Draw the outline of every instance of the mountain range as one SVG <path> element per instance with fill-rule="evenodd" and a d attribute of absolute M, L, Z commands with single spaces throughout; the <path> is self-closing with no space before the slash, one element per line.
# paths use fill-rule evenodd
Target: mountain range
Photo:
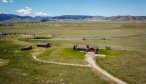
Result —
<path fill-rule="evenodd" d="M 146 16 L 112 16 L 108 17 L 102 16 L 94 16 L 80 15 L 69 15 L 55 16 L 54 17 L 48 16 L 38 16 L 34 17 L 30 16 L 22 16 L 11 14 L 0 14 L 0 21 L 31 21 L 29 20 L 41 21 L 56 20 L 64 20 L 68 19 L 75 20 L 80 20 L 95 21 L 120 21 L 118 22 L 123 21 L 146 21 Z"/>

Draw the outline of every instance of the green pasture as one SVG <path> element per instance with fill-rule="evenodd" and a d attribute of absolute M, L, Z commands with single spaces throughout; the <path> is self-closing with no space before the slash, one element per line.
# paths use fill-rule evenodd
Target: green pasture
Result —
<path fill-rule="evenodd" d="M 37 57 L 40 58 L 38 59 L 45 60 L 53 62 L 58 62 L 67 63 L 82 64 L 87 64 L 85 60 L 84 61 L 85 55 L 87 53 L 83 52 L 75 51 L 71 48 L 56 47 L 52 47 L 52 48 L 47 49 L 44 53 Z"/>
<path fill-rule="evenodd" d="M 59 65 L 49 64 L 37 62 L 38 61 L 33 60 L 31 55 L 32 51 L 20 51 L 21 45 L 16 44 L 11 41 L 0 40 L 0 59 L 10 60 L 9 61 L 9 63 L 3 66 L 0 66 L 0 84 L 61 84 L 88 84 L 90 83 L 95 84 L 99 83 L 100 84 L 109 84 L 108 82 L 100 78 L 100 76 L 95 74 L 90 68 L 82 67 L 65 66 Z"/>
<path fill-rule="evenodd" d="M 34 50 L 21 52 L 19 49 L 22 47 L 28 45 L 32 45 L 35 49 L 37 43 L 50 43 L 52 47 L 46 49 L 43 53 L 37 57 L 42 60 L 59 62 L 68 63 L 87 64 L 84 58 L 85 52 L 78 52 L 72 50 L 74 44 L 78 43 L 87 44 L 93 44 L 98 45 L 99 49 L 99 53 L 108 55 L 104 58 L 100 58 L 98 57 L 95 59 L 98 65 L 113 75 L 130 84 L 145 84 L 146 80 L 146 66 L 145 68 L 146 60 L 146 23 L 136 23 L 105 22 L 94 22 L 80 21 L 82 22 L 76 21 L 50 21 L 45 23 L 15 22 L 10 22 L 16 26 L 0 27 L 0 32 L 11 33 L 16 33 L 18 34 L 4 35 L 0 35 L 0 59 L 9 60 L 9 63 L 3 66 L 0 66 L 0 84 L 34 84 L 32 83 L 41 84 L 58 84 L 62 83 L 67 84 L 102 84 L 107 83 L 101 76 L 95 73 L 90 68 L 86 68 L 66 66 L 55 65 L 51 64 L 39 63 L 32 59 L 31 54 Z M 59 40 L 55 41 L 49 40 L 36 40 L 38 39 L 33 40 L 28 38 L 35 37 L 50 37 L 51 33 L 55 35 L 55 38 L 62 37 L 79 37 L 84 38 L 88 37 L 107 38 L 111 38 L 109 39 L 87 40 Z M 106 46 L 111 47 L 111 50 L 105 50 Z"/>

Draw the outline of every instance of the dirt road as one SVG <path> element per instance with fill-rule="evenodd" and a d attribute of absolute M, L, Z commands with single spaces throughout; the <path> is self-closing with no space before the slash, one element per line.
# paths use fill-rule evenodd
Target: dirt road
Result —
<path fill-rule="evenodd" d="M 51 64 L 55 64 L 62 65 L 71 66 L 84 67 L 90 67 L 90 65 L 75 64 L 65 63 L 55 62 L 51 62 L 38 59 L 37 56 L 33 55 L 33 57 L 32 55 L 33 59 L 39 62 Z"/>
<path fill-rule="evenodd" d="M 98 72 L 102 74 L 107 77 L 107 78 L 111 80 L 117 84 L 127 84 L 127 83 L 113 76 L 98 66 L 97 65 L 94 59 L 94 55 L 93 57 L 91 53 L 91 57 L 88 53 L 88 55 L 86 55 L 86 61 L 90 64 L 92 68 L 96 70 Z"/>

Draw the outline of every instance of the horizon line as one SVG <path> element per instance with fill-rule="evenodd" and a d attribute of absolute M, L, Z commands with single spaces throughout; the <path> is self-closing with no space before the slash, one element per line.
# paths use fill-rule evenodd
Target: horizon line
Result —
<path fill-rule="evenodd" d="M 106 17 L 119 16 L 146 16 L 146 15 L 112 15 L 108 16 L 100 15 L 92 15 L 78 14 L 66 14 L 62 15 L 56 15 L 52 16 L 54 15 L 41 16 L 39 17 L 50 17 L 63 16 L 94 16 L 92 17 L 101 16 Z M 22 16 L 28 16 L 33 17 L 37 17 L 39 16 L 27 15 L 22 15 L 10 13 L 7 13 L 1 12 L 0 15 L 4 14 L 8 14 Z"/>

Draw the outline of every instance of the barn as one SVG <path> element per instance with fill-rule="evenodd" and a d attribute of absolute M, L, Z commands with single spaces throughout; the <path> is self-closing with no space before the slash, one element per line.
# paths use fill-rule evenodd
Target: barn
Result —
<path fill-rule="evenodd" d="M 31 50 L 32 48 L 32 46 L 28 46 L 21 48 L 21 50 Z"/>
<path fill-rule="evenodd" d="M 51 47 L 50 44 L 51 43 L 39 43 L 38 42 L 37 47 Z"/>

